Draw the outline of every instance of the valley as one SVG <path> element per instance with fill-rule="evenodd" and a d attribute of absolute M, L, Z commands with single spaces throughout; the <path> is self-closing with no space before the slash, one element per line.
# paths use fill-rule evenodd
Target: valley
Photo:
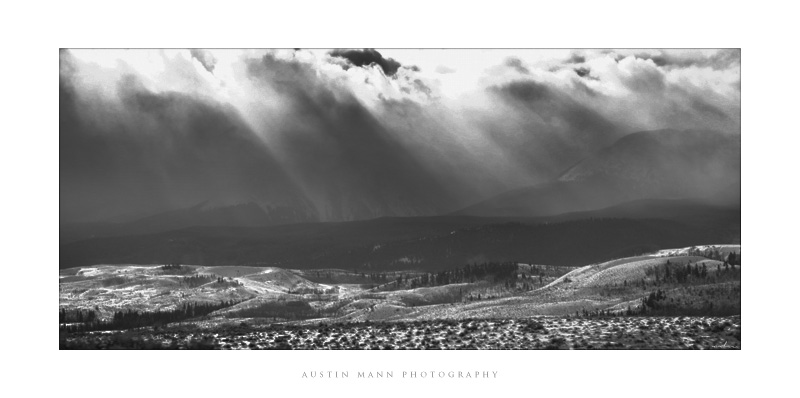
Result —
<path fill-rule="evenodd" d="M 513 262 L 473 263 L 436 272 L 413 270 L 366 272 L 338 269 L 294 269 L 250 266 L 150 265 L 102 265 L 61 269 L 59 277 L 61 348 L 111 347 L 116 344 L 147 344 L 155 348 L 178 348 L 204 341 L 214 348 L 318 348 L 351 349 L 381 348 L 383 343 L 411 349 L 450 348 L 534 349 L 539 348 L 740 348 L 741 282 L 741 250 L 739 245 L 705 245 L 662 250 L 577 267 Z"/>

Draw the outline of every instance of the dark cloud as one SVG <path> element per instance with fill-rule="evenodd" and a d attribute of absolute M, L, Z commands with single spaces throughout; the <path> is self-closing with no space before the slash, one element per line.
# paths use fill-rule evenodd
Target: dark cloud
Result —
<path fill-rule="evenodd" d="M 431 107 L 406 98 L 402 99 L 385 99 L 380 102 L 380 112 L 384 121 L 404 144 L 408 151 L 424 162 L 425 169 L 436 176 L 438 181 L 447 192 L 455 193 L 452 203 L 460 203 L 452 207 L 461 208 L 470 204 L 481 198 L 524 184 L 530 176 L 517 173 L 499 173 L 495 167 L 487 167 L 488 163 L 497 162 L 496 154 L 485 150 L 475 153 L 470 141 L 462 140 L 462 132 L 455 132 L 452 126 L 443 122 L 441 113 L 430 111 Z M 478 121 L 485 120 L 484 116 L 476 114 L 474 119 Z"/>
<path fill-rule="evenodd" d="M 591 78 L 590 73 L 591 75 L 591 69 L 584 67 L 579 67 L 573 69 L 579 77 L 586 78 Z"/>
<path fill-rule="evenodd" d="M 741 64 L 741 49 L 721 49 L 711 57 L 709 61 L 710 65 L 715 69 L 724 69 L 732 66 L 736 66 Z"/>
<path fill-rule="evenodd" d="M 640 61 L 639 64 L 634 64 L 631 71 L 621 79 L 622 83 L 632 91 L 645 94 L 649 96 L 660 96 L 667 86 L 666 77 L 663 72 L 659 69 Z"/>
<path fill-rule="evenodd" d="M 510 137 L 502 134 L 496 138 L 496 144 L 504 146 L 508 154 L 513 154 L 521 164 L 527 164 L 530 170 L 556 172 L 581 158 L 589 150 L 607 145 L 623 134 L 623 129 L 592 108 L 578 101 L 562 90 L 531 80 L 521 80 L 502 85 L 491 87 L 489 91 L 516 110 L 505 116 L 509 119 L 516 118 L 519 122 L 514 127 L 523 133 Z M 596 92 L 593 97 L 600 96 Z"/>
<path fill-rule="evenodd" d="M 529 74 L 530 70 L 524 66 L 521 60 L 517 58 L 513 57 L 511 57 L 507 59 L 506 58 L 505 65 L 512 68 L 518 72 L 522 74 Z"/>
<path fill-rule="evenodd" d="M 564 62 L 573 64 L 578 63 L 582 63 L 586 62 L 586 57 L 576 52 L 572 52 L 570 56 L 570 57 Z"/>
<path fill-rule="evenodd" d="M 82 97 L 75 91 L 70 74 L 62 73 L 59 82 L 60 113 L 59 118 L 59 164 L 61 189 L 60 208 L 62 221 L 105 221 L 123 218 L 131 219 L 154 213 L 190 206 L 203 201 L 215 203 L 241 203 L 259 199 L 271 203 L 304 203 L 305 199 L 234 108 L 176 93 L 154 93 L 146 90 L 134 75 L 121 80 L 117 88 L 123 110 L 100 98 Z"/>
<path fill-rule="evenodd" d="M 579 94 L 583 94 L 591 98 L 599 97 L 601 94 L 592 88 L 588 86 L 586 82 L 582 79 L 573 79 L 572 81 L 573 85 Z M 591 80 L 600 80 L 590 77 L 588 78 Z"/>
<path fill-rule="evenodd" d="M 428 98 L 432 98 L 433 91 L 422 80 L 418 79 L 413 79 L 407 78 L 408 85 L 399 87 L 400 91 L 406 94 L 412 94 L 413 92 L 417 92 L 423 94 Z M 379 97 L 384 101 L 388 101 L 384 96 Z"/>
<path fill-rule="evenodd" d="M 368 66 L 375 64 L 381 67 L 385 75 L 392 76 L 396 74 L 401 65 L 401 63 L 391 58 L 385 58 L 377 51 L 373 49 L 353 50 L 340 50 L 334 50 L 329 53 L 331 56 L 345 59 L 354 65 L 359 67 Z"/>
<path fill-rule="evenodd" d="M 200 49 L 191 49 L 190 53 L 193 58 L 199 61 L 208 72 L 213 73 L 216 64 L 216 60 L 210 52 Z"/>
<path fill-rule="evenodd" d="M 651 113 L 651 119 L 660 121 L 661 125 L 685 129 L 700 126 L 710 129 L 732 133 L 740 133 L 740 122 L 738 110 L 732 108 L 724 102 L 720 102 L 719 98 L 707 92 L 690 90 L 677 86 L 670 86 L 660 104 L 659 108 Z"/>
<path fill-rule="evenodd" d="M 167 73 L 158 76 L 171 83 L 174 76 L 200 93 L 150 89 L 153 80 L 135 75 L 135 68 L 120 68 L 131 75 L 113 75 L 113 83 L 99 90 L 81 86 L 98 66 L 76 65 L 67 51 L 61 53 L 59 92 L 61 221 L 112 220 L 190 206 L 201 202 L 234 204 L 252 201 L 289 206 L 318 220 L 335 221 L 376 217 L 442 214 L 504 190 L 546 180 L 594 151 L 635 130 L 673 126 L 681 128 L 731 126 L 739 123 L 728 99 L 693 87 L 681 88 L 667 82 L 664 70 L 632 58 L 618 80 L 633 91 L 624 98 L 606 96 L 586 65 L 560 64 L 580 76 L 560 74 L 543 82 L 531 80 L 529 70 L 520 59 L 508 58 L 498 69 L 507 73 L 510 67 L 528 76 L 516 75 L 519 80 L 492 86 L 487 90 L 491 109 L 449 107 L 436 101 L 438 87 L 414 73 L 416 66 L 405 66 L 372 50 L 335 50 L 327 61 L 351 67 L 378 65 L 407 96 L 396 100 L 397 93 L 376 93 L 377 100 L 365 105 L 363 93 L 350 91 L 355 82 L 318 65 L 319 59 L 281 58 L 281 53 L 243 60 L 245 93 L 267 99 L 240 109 L 207 95 L 202 71 L 183 53 L 165 58 Z M 215 64 L 203 52 L 193 51 L 191 55 L 212 72 Z M 717 53 L 716 64 L 739 62 L 736 53 Z M 438 66 L 436 73 L 450 73 L 452 69 Z M 616 84 L 615 78 L 603 83 Z"/>
<path fill-rule="evenodd" d="M 414 81 L 413 79 L 413 84 L 416 89 L 424 94 L 428 97 L 431 97 L 432 93 L 432 90 L 423 82 L 419 79 L 415 79 Z"/>
<path fill-rule="evenodd" d="M 281 143 L 277 149 L 288 156 L 287 167 L 310 189 L 317 203 L 324 203 L 323 217 L 335 220 L 395 215 L 433 214 L 452 207 L 453 195 L 442 188 L 443 184 L 432 171 L 424 167 L 400 141 L 393 139 L 396 135 L 385 126 L 350 93 L 333 87 L 316 74 L 310 65 L 292 60 L 282 60 L 268 54 L 263 59 L 251 61 L 247 67 L 251 77 L 278 91 L 285 103 L 290 105 L 291 113 L 284 115 L 289 121 L 279 134 Z"/>
<path fill-rule="evenodd" d="M 552 121 L 559 120 L 559 125 L 566 124 L 565 137 L 580 137 L 588 143 L 608 141 L 609 136 L 619 133 L 618 128 L 611 122 L 595 110 L 575 100 L 565 93 L 550 87 L 544 84 L 533 81 L 517 81 L 496 89 L 511 100 L 524 106 L 536 113 L 545 121 Z"/>
<path fill-rule="evenodd" d="M 549 101 L 552 97 L 554 92 L 547 86 L 545 84 L 527 80 L 525 81 L 516 81 L 503 86 L 496 86 L 491 88 L 493 91 L 498 92 L 511 99 L 527 104 L 531 104 L 539 102 Z"/>
<path fill-rule="evenodd" d="M 690 103 L 690 107 L 696 111 L 708 117 L 713 117 L 718 118 L 725 121 L 730 119 L 729 115 L 718 107 L 714 105 L 707 100 L 700 97 L 694 97 Z"/>
<path fill-rule="evenodd" d="M 702 67 L 710 67 L 715 70 L 719 70 L 726 69 L 732 66 L 741 64 L 741 51 L 738 49 L 722 49 L 708 57 L 697 54 L 686 54 L 676 55 L 664 52 L 660 52 L 655 54 L 645 53 L 638 53 L 634 55 L 637 58 L 648 60 L 652 60 L 657 66 L 668 68 L 684 68 L 693 66 Z"/>

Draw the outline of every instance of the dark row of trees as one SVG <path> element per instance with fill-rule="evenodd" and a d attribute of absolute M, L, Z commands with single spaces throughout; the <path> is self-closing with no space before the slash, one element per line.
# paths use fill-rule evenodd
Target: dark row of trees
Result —
<path fill-rule="evenodd" d="M 535 276 L 531 275 L 530 277 L 526 274 L 522 273 L 520 277 L 521 281 L 521 285 L 515 281 L 507 281 L 506 283 L 507 287 L 513 288 L 517 288 L 521 287 L 522 290 L 528 291 L 533 289 L 533 285 L 537 283 L 540 285 L 544 285 L 544 274 L 540 273 Z"/>
<path fill-rule="evenodd" d="M 101 321 L 93 310 L 75 310 L 69 311 L 62 309 L 60 316 L 61 323 L 71 323 L 72 319 L 77 324 L 65 325 L 60 329 L 70 332 L 96 331 L 107 330 L 123 330 L 141 327 L 165 325 L 169 323 L 176 322 L 207 315 L 214 311 L 241 303 L 243 301 L 229 300 L 217 303 L 209 302 L 200 303 L 194 302 L 184 303 L 174 310 L 158 311 L 141 311 L 131 310 L 115 312 L 111 320 Z"/>
<path fill-rule="evenodd" d="M 59 312 L 59 324 L 68 323 L 82 323 L 87 322 L 91 323 L 98 319 L 95 310 L 87 309 L 72 309 L 68 310 L 62 307 Z"/>
<path fill-rule="evenodd" d="M 315 288 L 299 287 L 301 288 L 288 289 L 287 294 L 294 294 L 299 295 L 312 294 L 317 295 L 332 294 L 337 292 L 336 288 L 327 289 L 321 288 Z"/>
<path fill-rule="evenodd" d="M 656 282 L 675 283 L 686 283 L 690 278 L 699 279 L 705 279 L 708 275 L 708 270 L 706 264 L 701 265 L 688 263 L 684 266 L 680 264 L 674 264 L 667 260 L 667 262 L 661 266 L 652 269 L 656 280 Z"/>
<path fill-rule="evenodd" d="M 601 309 L 589 310 L 583 309 L 580 311 L 576 311 L 575 316 L 585 318 L 596 318 L 617 317 L 623 314 L 609 310 L 605 309 L 605 310 Z"/>
<path fill-rule="evenodd" d="M 181 270 L 182 268 L 182 266 L 178 263 L 172 263 L 170 264 L 166 264 L 160 267 L 159 268 L 163 271 Z"/>
<path fill-rule="evenodd" d="M 699 256 L 723 262 L 732 265 L 741 265 L 741 256 L 732 251 L 726 254 L 716 247 L 711 246 L 704 249 L 693 247 L 689 248 L 688 253 L 691 256 Z"/>
<path fill-rule="evenodd" d="M 334 315 L 344 305 L 353 300 L 346 300 L 337 305 L 331 306 L 324 309 L 316 309 L 310 306 L 308 302 L 302 301 L 266 301 L 235 312 L 230 314 L 231 317 L 242 318 L 269 318 L 275 320 L 296 320 L 328 317 Z"/>
<path fill-rule="evenodd" d="M 634 308 L 628 307 L 625 313 L 626 316 L 720 316 L 739 315 L 741 312 L 741 307 L 733 302 L 720 300 L 715 303 L 714 298 L 693 304 L 676 299 L 668 299 L 666 292 L 658 289 L 641 298 L 641 305 Z"/>
<path fill-rule="evenodd" d="M 668 259 L 666 263 L 647 269 L 645 272 L 647 276 L 655 277 L 655 285 L 666 283 L 674 283 L 683 284 L 689 282 L 700 281 L 704 281 L 710 277 L 709 269 L 705 263 L 701 264 L 688 262 L 684 265 L 677 263 L 671 263 Z M 731 271 L 737 270 L 736 266 L 731 263 L 725 262 L 722 264 L 717 264 L 716 269 L 716 277 L 724 276 Z"/>
<path fill-rule="evenodd" d="M 181 278 L 181 283 L 191 288 L 197 287 L 211 282 L 215 280 L 215 277 L 211 275 L 199 274 L 188 277 Z M 218 283 L 221 278 L 217 277 L 216 279 Z"/>
<path fill-rule="evenodd" d="M 183 266 L 177 263 L 169 263 L 171 264 L 166 264 L 158 268 L 164 273 L 162 274 L 179 275 L 186 274 L 194 272 L 193 267 Z"/>
<path fill-rule="evenodd" d="M 443 271 L 436 273 L 427 273 L 420 275 L 399 275 L 393 280 L 389 280 L 385 283 L 389 286 L 378 287 L 384 289 L 392 289 L 426 287 L 440 286 L 459 283 L 472 283 L 482 280 L 489 280 L 493 282 L 516 281 L 518 276 L 518 267 L 516 262 L 491 262 L 479 264 L 468 264 L 459 268 Z"/>
<path fill-rule="evenodd" d="M 527 272 L 531 278 L 537 277 L 553 277 L 557 278 L 562 276 L 570 272 L 575 269 L 575 267 L 551 265 L 525 264 L 520 264 L 521 269 Z M 527 276 L 523 272 L 523 277 Z"/>

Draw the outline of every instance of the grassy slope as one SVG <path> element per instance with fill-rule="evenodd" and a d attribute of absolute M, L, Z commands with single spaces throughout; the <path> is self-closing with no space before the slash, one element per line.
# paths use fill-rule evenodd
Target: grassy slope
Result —
<path fill-rule="evenodd" d="M 313 282 L 300 276 L 303 272 L 294 272 L 277 268 L 243 267 L 188 267 L 190 274 L 170 275 L 153 266 L 101 266 L 66 269 L 60 271 L 60 305 L 67 308 L 99 308 L 102 317 L 121 309 L 154 310 L 175 308 L 180 302 L 255 299 L 218 312 L 216 315 L 235 316 L 237 311 L 272 302 L 306 301 L 315 309 L 335 308 L 339 315 L 326 321 L 389 321 L 480 318 L 515 318 L 539 315 L 558 315 L 573 314 L 577 311 L 604 309 L 624 310 L 629 306 L 637 306 L 644 295 L 659 288 L 665 290 L 669 297 L 688 306 L 699 306 L 710 300 L 740 307 L 740 281 L 723 279 L 720 283 L 713 283 L 720 262 L 696 256 L 680 256 L 666 257 L 659 253 L 655 255 L 629 257 L 580 267 L 560 277 L 552 277 L 536 290 L 516 295 L 470 302 L 459 302 L 468 295 L 485 294 L 496 287 L 486 282 L 429 287 L 403 290 L 366 290 L 358 285 L 346 284 L 335 286 Z M 655 279 L 648 269 L 668 262 L 672 264 L 706 264 L 711 279 L 699 284 L 653 286 Z M 208 274 L 232 277 L 243 285 L 210 283 L 192 289 L 180 283 L 180 278 L 195 274 Z M 290 289 L 296 292 L 298 288 L 321 289 L 337 288 L 326 294 L 287 294 Z M 722 249 L 740 253 L 740 246 L 726 245 Z M 339 269 L 340 278 L 347 279 L 357 276 Z M 642 280 L 647 284 L 644 288 L 639 285 Z M 679 248 L 669 253 L 682 253 Z"/>

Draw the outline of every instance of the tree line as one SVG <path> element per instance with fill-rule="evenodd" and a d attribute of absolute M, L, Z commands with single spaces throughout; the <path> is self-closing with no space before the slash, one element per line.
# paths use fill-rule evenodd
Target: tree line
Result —
<path fill-rule="evenodd" d="M 116 311 L 110 320 L 100 320 L 94 310 L 76 309 L 72 310 L 60 309 L 60 323 L 70 323 L 75 320 L 75 324 L 63 325 L 60 329 L 70 332 L 76 332 L 110 330 L 119 330 L 168 324 L 207 315 L 217 310 L 238 304 L 245 300 L 223 300 L 218 303 L 210 302 L 185 302 L 173 310 L 149 311 L 138 311 L 134 310 Z"/>
<path fill-rule="evenodd" d="M 204 285 L 213 282 L 220 284 L 226 283 L 230 285 L 236 285 L 241 287 L 242 283 L 235 280 L 234 279 L 204 274 L 198 274 L 189 277 L 185 277 L 181 278 L 180 282 L 190 288 L 192 288 Z"/>
<path fill-rule="evenodd" d="M 518 267 L 516 262 L 489 262 L 478 264 L 468 264 L 461 267 L 436 273 L 425 273 L 421 275 L 410 275 L 401 274 L 393 279 L 389 279 L 385 274 L 369 274 L 369 278 L 384 283 L 384 285 L 375 287 L 379 290 L 383 290 L 407 288 L 430 287 L 461 283 L 473 283 L 479 280 L 485 280 L 489 279 L 494 282 L 509 281 L 516 281 L 518 276 Z"/>

